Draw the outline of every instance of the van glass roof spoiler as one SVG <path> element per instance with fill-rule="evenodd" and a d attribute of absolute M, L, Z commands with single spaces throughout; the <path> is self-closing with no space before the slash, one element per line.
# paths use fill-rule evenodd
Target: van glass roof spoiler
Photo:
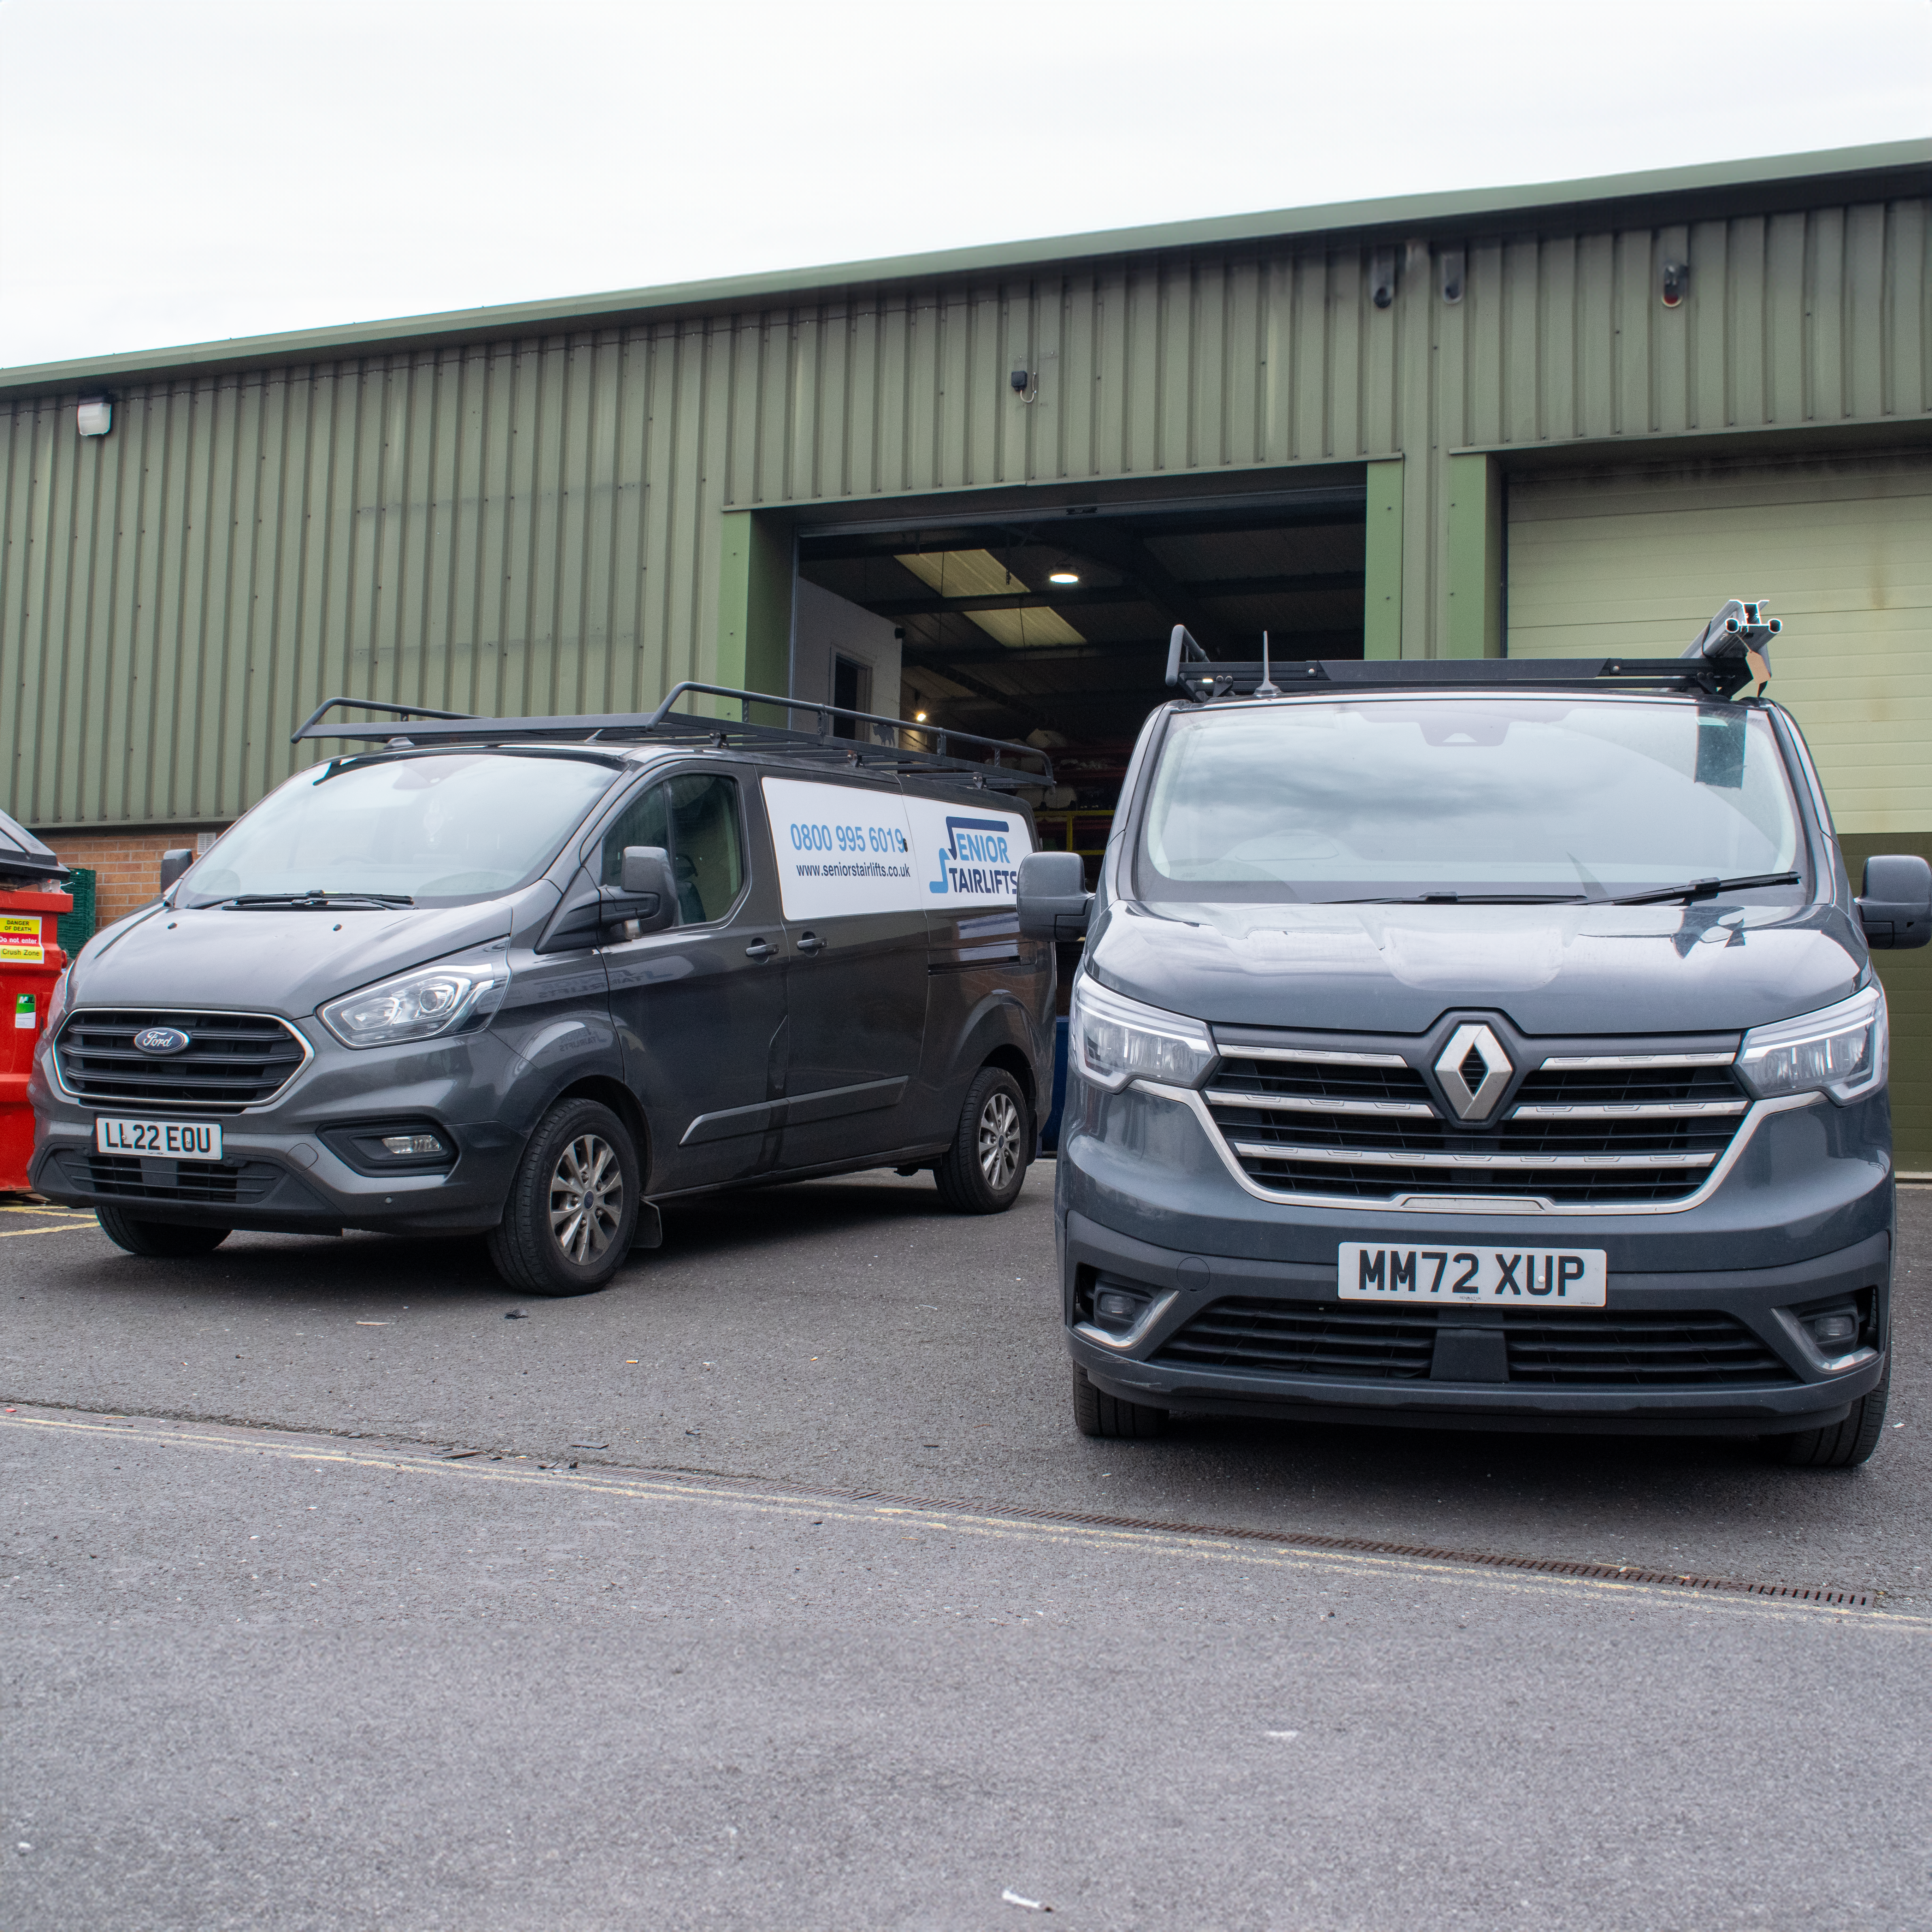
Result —
<path fill-rule="evenodd" d="M 1054 784 L 1052 764 L 1046 754 L 1034 747 L 804 700 L 688 681 L 676 685 L 650 713 L 516 718 L 483 717 L 338 696 L 325 701 L 292 735 L 290 742 L 325 739 L 413 748 L 458 745 L 554 743 L 615 746 L 646 742 L 757 750 L 784 758 L 878 772 L 929 776 L 1004 791 Z M 674 710 L 679 699 L 694 694 L 739 700 L 740 722 L 701 717 Z M 325 723 L 326 715 L 340 706 L 376 712 L 409 723 L 406 737 L 394 724 Z M 752 722 L 753 705 L 813 716 L 811 730 Z M 834 735 L 835 721 L 873 728 L 865 739 Z"/>
<path fill-rule="evenodd" d="M 1197 702 L 1284 694 L 1298 688 L 1421 690 L 1477 686 L 1672 692 L 1727 699 L 1754 681 L 1760 693 L 1770 679 L 1769 642 L 1782 628 L 1778 620 L 1766 618 L 1764 603 L 1732 599 L 1718 610 L 1680 658 L 1577 658 L 1406 660 L 1301 660 L 1235 662 L 1211 659 L 1184 626 L 1176 624 L 1170 636 L 1166 685 Z"/>

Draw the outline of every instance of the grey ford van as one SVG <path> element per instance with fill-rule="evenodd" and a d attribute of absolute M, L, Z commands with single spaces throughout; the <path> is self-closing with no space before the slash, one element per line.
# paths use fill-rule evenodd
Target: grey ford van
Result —
<path fill-rule="evenodd" d="M 1774 622 L 1734 602 L 1678 660 L 1216 664 L 1176 629 L 1168 682 L 1184 694 L 1146 722 L 1091 900 L 1060 854 L 1025 861 L 1018 901 L 1022 932 L 1087 942 L 1074 989 L 1055 1210 L 1076 1423 L 1094 1436 L 1153 1435 L 1177 1411 L 1476 1426 L 1751 1434 L 1793 1462 L 1846 1466 L 1871 1454 L 1887 1398 L 1894 1227 L 1885 1004 L 1869 949 L 1925 943 L 1932 874 L 1919 857 L 1873 858 L 1855 898 L 1812 760 L 1792 718 L 1761 694 Z"/>
<path fill-rule="evenodd" d="M 1054 951 L 1017 932 L 1016 866 L 1035 843 L 1024 790 L 1052 782 L 1040 752 L 951 734 L 926 749 L 903 743 L 896 720 L 687 684 L 647 716 L 482 720 L 359 704 L 406 718 L 407 727 L 324 723 L 333 700 L 296 735 L 351 746 L 272 792 L 199 859 L 171 854 L 160 899 L 92 940 L 57 988 L 28 1089 L 38 1116 L 32 1184 L 56 1202 L 94 1208 L 111 1238 L 138 1255 L 182 1256 L 210 1251 L 232 1229 L 486 1233 L 497 1269 L 521 1292 L 568 1295 L 602 1286 L 632 1249 L 661 1239 L 658 1202 L 701 1192 L 879 1166 L 931 1170 L 952 1208 L 983 1214 L 1010 1206 L 1033 1153 L 1038 1100 L 1052 1089 Z M 814 731 L 722 722 L 673 710 L 691 692 L 817 713 Z"/>

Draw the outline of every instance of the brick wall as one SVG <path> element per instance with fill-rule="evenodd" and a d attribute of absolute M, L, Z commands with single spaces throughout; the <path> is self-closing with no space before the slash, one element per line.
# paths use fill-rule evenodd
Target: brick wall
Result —
<path fill-rule="evenodd" d="M 92 832 L 49 829 L 37 833 L 66 866 L 91 868 L 96 873 L 96 930 L 106 928 L 157 896 L 161 856 L 166 850 L 197 847 L 196 829 L 165 828 L 156 830 L 111 830 Z"/>

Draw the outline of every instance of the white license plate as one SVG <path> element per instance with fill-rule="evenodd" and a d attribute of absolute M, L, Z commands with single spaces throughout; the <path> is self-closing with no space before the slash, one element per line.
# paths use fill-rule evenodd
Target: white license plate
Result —
<path fill-rule="evenodd" d="M 96 1149 L 103 1154 L 148 1156 L 204 1161 L 220 1161 L 223 1157 L 222 1127 L 217 1123 L 171 1121 L 146 1119 L 98 1118 L 95 1123 Z"/>
<path fill-rule="evenodd" d="M 1606 1250 L 1524 1249 L 1471 1244 L 1434 1248 L 1344 1242 L 1338 1246 L 1339 1294 L 1343 1300 L 1472 1306 L 1480 1304 L 1550 1309 L 1604 1306 L 1606 1300 L 1607 1273 Z"/>

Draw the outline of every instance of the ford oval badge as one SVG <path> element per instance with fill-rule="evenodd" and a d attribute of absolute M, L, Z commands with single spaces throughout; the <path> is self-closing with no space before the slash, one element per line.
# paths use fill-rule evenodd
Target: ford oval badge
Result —
<path fill-rule="evenodd" d="M 136 1049 L 147 1054 L 158 1056 L 172 1055 L 185 1050 L 190 1044 L 190 1035 L 178 1029 L 164 1026 L 146 1028 L 136 1034 L 133 1042 Z"/>

